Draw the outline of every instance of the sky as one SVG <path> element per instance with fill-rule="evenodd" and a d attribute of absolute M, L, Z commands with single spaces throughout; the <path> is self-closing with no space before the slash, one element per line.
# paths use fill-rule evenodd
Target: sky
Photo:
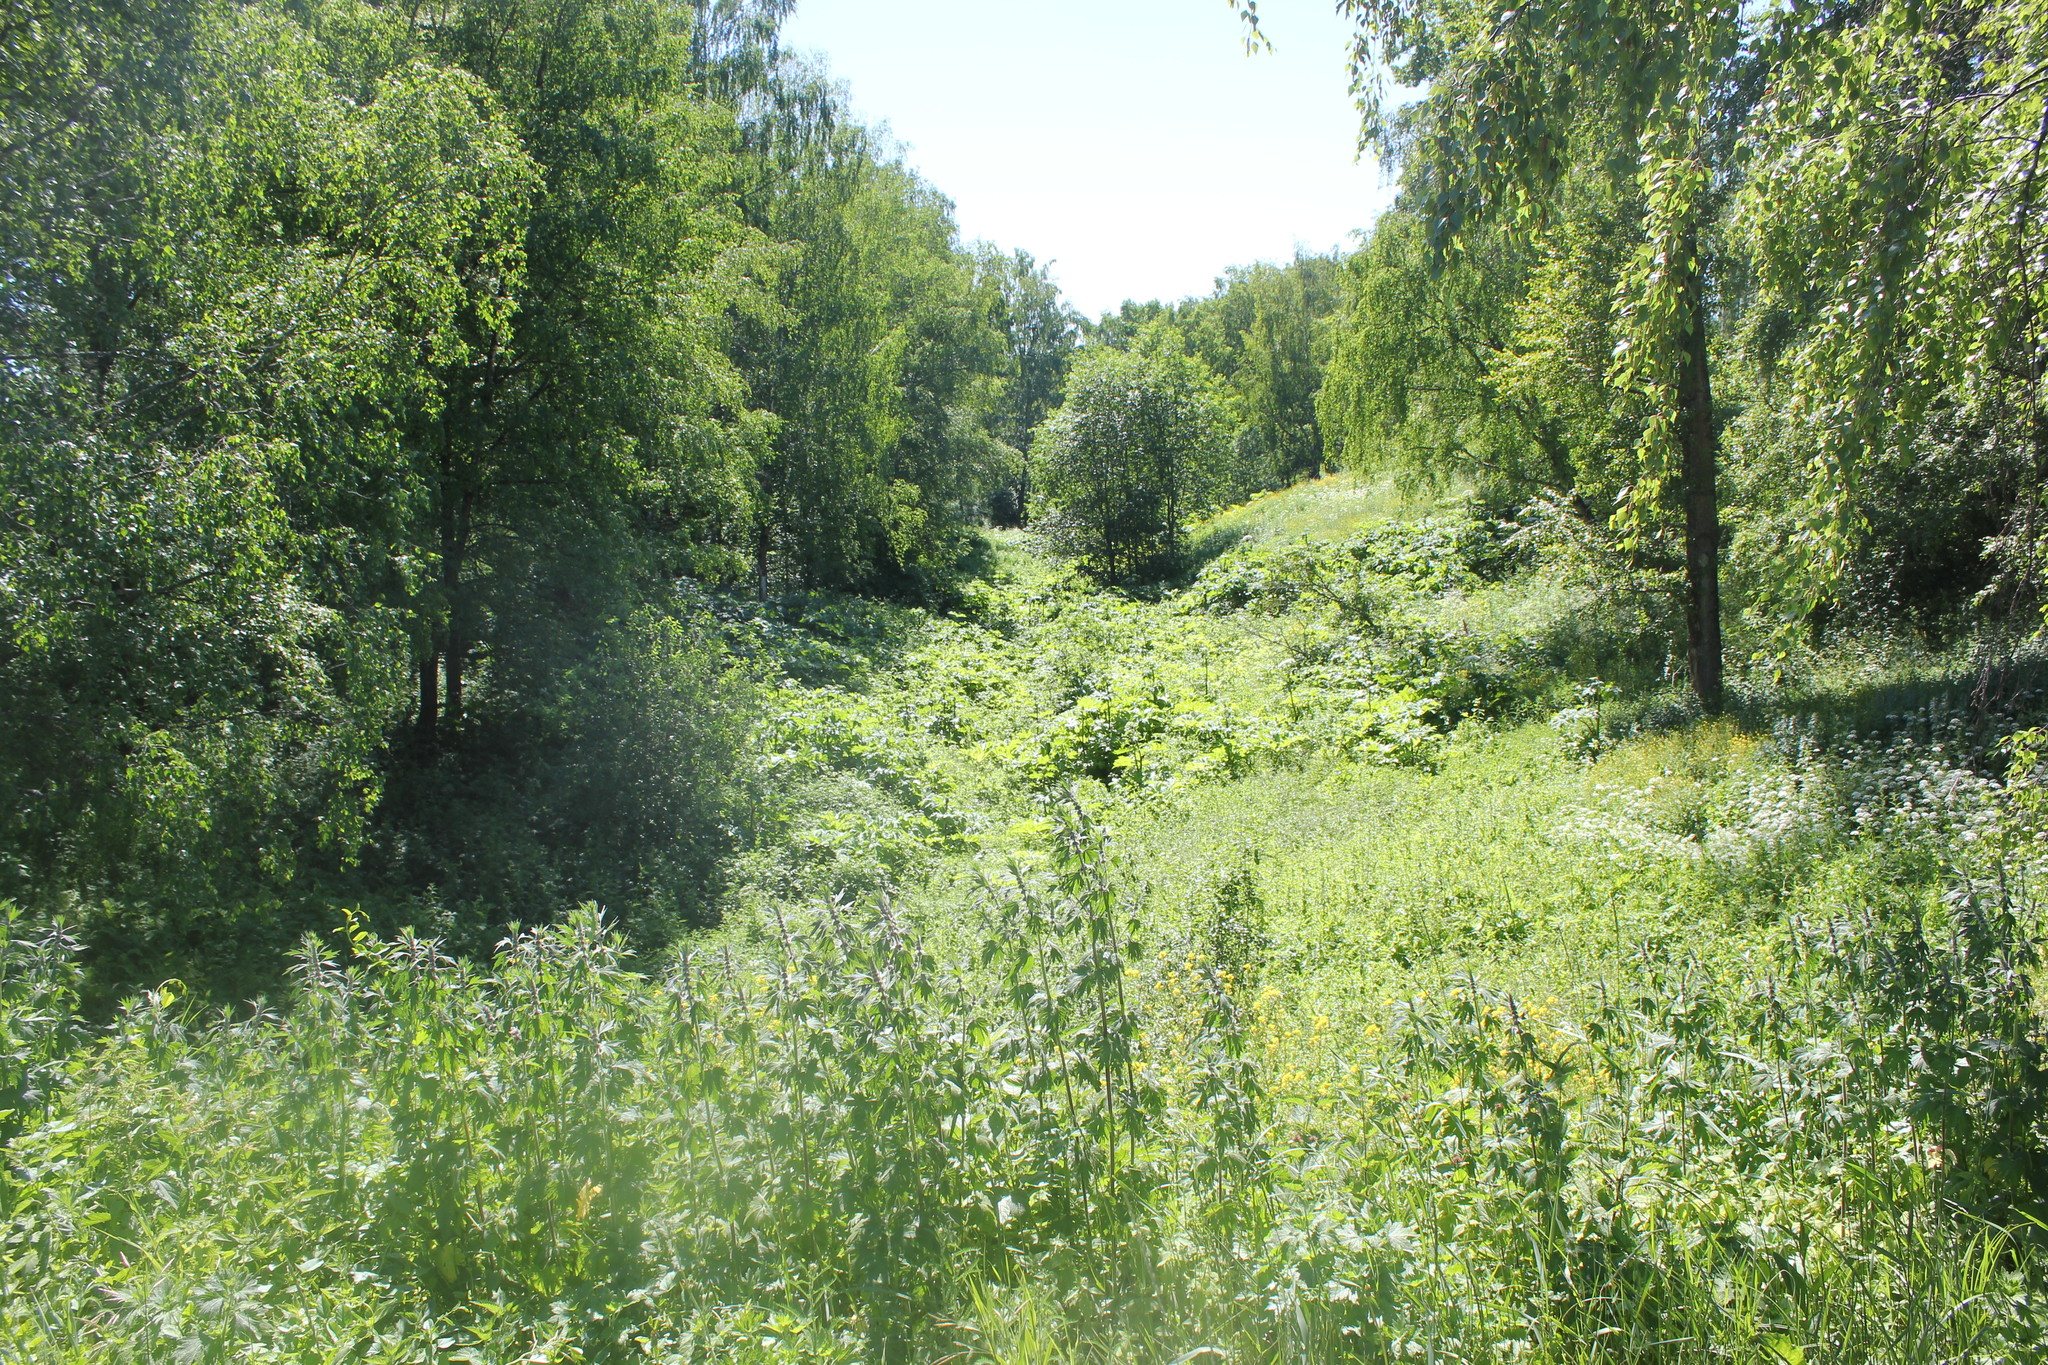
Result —
<path fill-rule="evenodd" d="M 785 46 L 815 53 L 848 88 L 854 113 L 870 125 L 886 123 L 925 178 L 954 201 L 963 238 L 1026 251 L 1046 261 L 1071 303 L 1093 317 L 1126 300 L 1206 295 L 1225 267 L 1346 245 L 1393 197 L 1375 165 L 1355 159 L 1357 117 L 1348 96 L 1347 27 L 1327 0 L 1260 0 L 1261 21 L 1277 50 L 1246 55 L 1242 22 L 1225 0 L 802 0 L 782 31 Z"/>

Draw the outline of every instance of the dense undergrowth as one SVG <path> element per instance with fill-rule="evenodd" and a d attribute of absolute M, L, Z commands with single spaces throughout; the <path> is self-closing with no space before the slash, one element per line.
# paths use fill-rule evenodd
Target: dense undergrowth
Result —
<path fill-rule="evenodd" d="M 0 939 L 0 1136 L 6 1139 L 0 1361 L 394 1361 L 2021 1360 L 2042 1351 L 2038 1236 L 2048 1209 L 2048 1067 L 2037 1001 L 2043 855 L 2027 663 L 1864 645 L 1760 664 L 1726 721 L 1691 718 L 1662 681 L 1669 624 L 1628 596 L 1581 587 L 1568 558 L 1465 509 L 1341 480 L 1268 499 L 1210 524 L 1208 565 L 1182 590 L 1149 598 L 1093 592 L 1010 539 L 950 616 L 826 599 L 700 608 L 768 681 L 724 927 L 655 956 L 613 939 L 593 908 L 471 959 L 343 913 L 300 948 L 287 997 L 223 1014 L 167 982 L 94 1032 L 75 1024 L 75 944 L 16 919 Z"/>

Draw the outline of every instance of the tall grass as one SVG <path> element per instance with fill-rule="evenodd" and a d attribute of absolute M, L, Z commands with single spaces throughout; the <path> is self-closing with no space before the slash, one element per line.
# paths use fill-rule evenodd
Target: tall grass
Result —
<path fill-rule="evenodd" d="M 0 921 L 0 1362 L 961 1362 L 1938 1362 L 2040 1359 L 2043 1219 L 2048 1217 L 2048 1060 L 2040 1007 L 2044 801 L 2015 729 L 2024 710 L 1944 705 L 1934 664 L 1804 693 L 1752 680 L 1736 720 L 1697 724 L 1574 672 L 1556 592 L 1445 560 L 1434 523 L 1354 538 L 1360 611 L 1324 609 L 1295 589 L 1316 550 L 1247 551 L 1209 576 L 1209 608 L 1092 598 L 1048 576 L 988 590 L 970 618 L 940 623 L 814 604 L 834 628 L 739 618 L 786 674 L 752 779 L 782 841 L 750 850 L 727 926 L 657 961 L 635 956 L 591 906 L 472 959 L 418 934 L 378 937 L 353 913 L 302 944 L 285 998 L 223 1011 L 166 982 L 90 1036 L 76 1023 L 76 945 L 61 928 Z M 1384 489 L 1282 497 L 1235 515 L 1280 534 L 1391 514 Z M 1383 712 L 1404 696 L 1417 708 L 1415 742 L 1396 744 Z M 1321 671 L 1276 672 L 1327 636 Z"/>
<path fill-rule="evenodd" d="M 2034 901 L 2013 877 L 1958 881 L 1939 906 L 1872 897 L 1859 914 L 1796 923 L 1748 976 L 1645 949 L 1633 978 L 1560 1005 L 1521 1000 L 1469 975 L 1397 1003 L 1382 1037 L 1340 1041 L 1314 1088 L 1289 1073 L 1261 1009 L 1259 912 L 1240 877 L 1202 934 L 1149 953 L 1134 942 L 1099 830 L 1069 811 L 1047 868 L 986 881 L 967 951 L 934 951 L 891 906 L 832 904 L 653 974 L 630 970 L 594 912 L 509 940 L 488 966 L 450 960 L 430 941 L 346 931 L 302 950 L 291 1009 L 227 1020 L 189 1007 L 168 987 L 133 1004 L 108 1037 L 69 1057 L 69 1086 L 24 1121 L 9 1150 L 2 1353 L 15 1360 L 1042 1360 L 1062 1358 L 1325 1360 L 1995 1360 L 2036 1350 L 2031 1235 L 2045 1189 Z"/>

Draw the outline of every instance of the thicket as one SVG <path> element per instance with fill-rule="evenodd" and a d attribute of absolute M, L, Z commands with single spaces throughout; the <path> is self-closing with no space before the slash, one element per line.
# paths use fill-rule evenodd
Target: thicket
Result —
<path fill-rule="evenodd" d="M 659 971 L 633 970 L 592 910 L 467 962 L 412 934 L 379 939 L 353 918 L 300 948 L 287 1012 L 224 1017 L 168 986 L 135 1001 L 90 1044 L 66 1027 L 77 945 L 11 920 L 4 956 L 10 1134 L 2 1351 L 17 1359 L 778 1360 L 1169 1358 L 1216 1351 L 1257 1359 L 2007 1360 L 2040 1349 L 2031 1232 L 2045 1190 L 2033 820 L 2024 793 L 1973 771 L 1985 735 L 1936 706 L 1876 743 L 1787 726 L 1758 753 L 1700 751 L 1647 786 L 1598 784 L 1562 834 L 1599 890 L 1547 881 L 1524 861 L 1522 919 L 1475 930 L 1438 891 L 1361 918 L 1324 905 L 1326 925 L 1402 938 L 1401 960 L 1428 969 L 1388 1000 L 1327 946 L 1302 959 L 1276 868 L 1218 862 L 1201 900 L 1160 904 L 1131 882 L 1086 814 L 1055 811 L 1047 862 L 995 872 L 944 918 L 910 917 L 887 901 L 777 908 L 743 934 L 689 946 Z M 1601 975 L 1488 983 L 1551 937 L 1608 965 Z M 1475 774 L 1490 785 L 1535 757 L 1512 745 Z M 1684 905 L 1708 907 L 1729 939 L 1687 933 Z M 1741 930 L 1740 908 L 1771 911 L 1766 931 Z"/>
<path fill-rule="evenodd" d="M 0 318 L 0 622 L 0 895 L 79 924 L 95 967 L 94 1008 L 131 986 L 177 976 L 244 995 L 274 980 L 292 941 L 342 900 L 481 951 L 513 920 L 537 922 L 598 896 L 647 943 L 712 916 L 739 841 L 734 754 L 761 709 L 744 662 L 700 616 L 701 591 L 862 590 L 943 597 L 992 495 L 1024 485 L 1017 441 L 1057 394 L 1073 327 L 1039 265 L 959 244 L 947 204 L 845 113 L 826 79 L 780 52 L 774 34 L 788 5 L 587 0 L 418 12 L 380 4 L 37 2 L 0 30 L 0 240 L 9 263 Z"/>
<path fill-rule="evenodd" d="M 333 911 L 269 1003 L 224 1011 L 174 982 L 130 1000 L 104 1030 L 80 1022 L 80 944 L 38 916 L 9 919 L 0 970 L 6 1135 L 0 1350 L 21 1359 L 621 1360 L 1166 1359 L 1219 1351 L 1254 1359 L 2017 1359 L 2040 1349 L 2033 1218 L 2043 1215 L 2043 1055 L 2036 1005 L 2039 833 L 2023 674 L 2004 708 L 1798 700 L 1759 669 L 1740 678 L 1751 727 L 1661 729 L 1651 672 L 1619 689 L 1581 671 L 1667 632 L 1611 595 L 1571 538 L 1534 546 L 1456 500 L 1323 539 L 1289 533 L 1366 486 L 1341 481 L 1254 504 L 1210 528 L 1244 535 L 1184 592 L 1157 603 L 1110 596 L 1011 547 L 955 615 L 819 594 L 769 613 L 716 597 L 688 609 L 766 709 L 731 798 L 752 810 L 726 931 L 657 956 L 593 909 L 477 947 Z M 639 685 L 683 704 L 707 687 L 702 640 L 656 622 L 624 657 L 675 661 Z M 598 839 L 628 812 L 572 789 L 563 804 Z M 611 760 L 665 780 L 694 766 L 630 749 Z"/>

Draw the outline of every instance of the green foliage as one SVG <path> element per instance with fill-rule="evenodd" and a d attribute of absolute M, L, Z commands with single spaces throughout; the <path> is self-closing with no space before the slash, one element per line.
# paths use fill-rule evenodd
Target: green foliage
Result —
<path fill-rule="evenodd" d="M 1525 465 L 1562 444 L 1546 427 L 1541 409 L 1526 410 L 1501 380 L 1500 371 L 1512 354 L 1515 313 L 1527 268 L 1521 254 L 1496 239 L 1467 250 L 1454 270 L 1431 271 L 1421 218 L 1398 208 L 1383 216 L 1365 245 L 1347 261 L 1328 377 L 1317 399 L 1318 417 L 1348 468 L 1365 471 L 1397 468 L 1436 478 L 1448 473 L 1483 478 L 1500 469 L 1511 486 L 1554 483 L 1560 471 Z"/>
<path fill-rule="evenodd" d="M 1259 759 L 1284 756 L 1304 738 L 1260 714 L 1246 714 L 1197 694 L 1176 698 L 1157 683 L 1145 690 L 1115 689 L 1085 693 L 1040 729 L 976 748 L 976 754 L 1000 760 L 1022 782 L 1043 792 L 1058 792 L 1083 778 L 1129 790 L 1236 776 L 1252 771 Z"/>
<path fill-rule="evenodd" d="M 79 979 L 70 938 L 11 919 L 0 945 L 0 1082 L 12 1088 L 0 1201 L 0 1359 L 246 1359 L 715 1360 L 1408 1359 L 1412 1347 L 1452 1360 L 2019 1359 L 2039 1353 L 2037 1241 L 2048 1139 L 2038 1002 L 2040 819 L 2023 689 L 2001 710 L 1926 701 L 1952 682 L 1914 655 L 1903 692 L 1874 692 L 1869 658 L 1841 658 L 1802 691 L 1744 675 L 1745 725 L 1662 721 L 1656 692 L 1576 679 L 1629 678 L 1627 647 L 1549 558 L 1518 560 L 1493 524 L 1433 504 L 1420 516 L 1382 489 L 1348 541 L 1250 540 L 1169 601 L 1096 594 L 1005 547 L 1003 575 L 952 617 L 821 594 L 757 604 L 707 594 L 622 624 L 567 685 L 537 799 L 569 833 L 546 857 L 595 879 L 636 846 L 671 850 L 639 886 L 693 887 L 735 839 L 725 927 L 649 948 L 664 908 L 620 892 L 483 951 L 468 921 L 446 939 L 371 930 L 379 906 L 327 916 L 274 1005 L 222 1014 L 175 982 L 131 1000 L 97 1036 L 71 1026 Z M 510 877 L 547 830 L 477 844 Z M 675 815 L 666 830 L 613 829 L 650 810 Z M 625 797 L 583 774 L 635 774 Z"/>
<path fill-rule="evenodd" d="M 21 719 L 4 740 L 7 890 L 41 908 L 68 891 L 146 905 L 273 901 L 307 859 L 350 856 L 379 785 L 373 763 L 395 706 L 407 648 L 386 589 L 405 511 L 421 490 L 395 451 L 410 412 L 431 401 L 434 369 L 495 344 L 523 266 L 516 235 L 534 168 L 477 83 L 458 72 L 389 59 L 373 39 L 323 46 L 315 19 L 262 4 L 115 9 L 52 6 L 9 56 L 5 192 L 0 221 L 11 268 L 4 385 L 11 421 L 0 451 L 0 705 Z"/>
<path fill-rule="evenodd" d="M 0 1144 L 9 1141 L 31 1121 L 47 1121 L 65 1077 L 62 1061 L 79 1038 L 76 1023 L 79 984 L 76 958 L 81 945 L 62 924 L 31 925 L 16 905 L 0 904 Z"/>
<path fill-rule="evenodd" d="M 1354 260 L 1319 414 L 1347 457 L 1472 478 L 1517 500 L 1540 496 L 1613 533 L 1637 569 L 1684 570 L 1688 666 L 1704 706 L 1718 705 L 1722 558 L 1749 619 L 1789 647 L 1792 627 L 1859 626 L 1905 614 L 1932 640 L 1953 629 L 1963 611 L 2011 617 L 2039 606 L 2039 305 L 2032 260 L 2040 237 L 2040 12 L 2024 3 L 1946 13 L 1904 3 L 1855 12 L 1561 3 L 1503 11 L 1452 3 L 1349 4 L 1366 137 L 1403 164 L 1403 201 Z M 1404 106 L 1388 80 L 1430 91 Z"/>
<path fill-rule="evenodd" d="M 765 818 L 756 817 L 766 836 L 747 871 L 750 880 L 781 897 L 869 895 L 894 889 L 912 874 L 925 871 L 935 851 L 957 848 L 968 820 L 950 801 L 950 781 L 876 703 L 857 693 L 791 687 L 778 691 L 773 718 L 760 738 L 764 746 L 760 777 Z"/>
<path fill-rule="evenodd" d="M 1046 422 L 1035 439 L 1046 497 L 1055 509 L 1042 520 L 1041 533 L 1105 581 L 1165 576 L 1179 569 L 1187 523 L 1218 505 L 1226 450 L 1225 410 L 1205 365 L 1184 351 L 1176 333 L 1156 328 L 1143 334 L 1131 352 L 1096 345 L 1077 356 L 1065 405 Z"/>
<path fill-rule="evenodd" d="M 111 1124 L 52 1123 L 14 1146 L 12 1247 L 42 1247 L 10 1273 L 7 1341 L 40 1355 L 62 1324 L 59 1295 L 114 1294 L 96 1340 L 168 1356 L 381 1339 L 400 1351 L 435 1340 L 494 1358 L 503 1351 L 681 1359 L 733 1304 L 790 1295 L 853 1326 L 870 1358 L 903 1358 L 931 1340 L 954 1269 L 1031 1266 L 1122 1294 L 1136 1268 L 1122 1235 L 1156 1176 L 1145 1156 L 1159 1099 L 1136 1054 L 1137 1018 L 1124 998 L 1126 934 L 1091 836 L 1074 826 L 1049 878 L 1018 876 L 986 892 L 985 943 L 972 962 L 935 959 L 885 908 L 871 915 L 828 909 L 784 929 L 764 957 L 683 955 L 665 981 L 629 974 L 593 910 L 506 942 L 488 970 L 458 963 L 419 938 L 376 939 L 351 920 L 338 957 L 309 939 L 291 1015 L 209 1024 L 165 990 L 133 1005 L 100 1052 L 96 1093 Z M 75 1170 L 101 1191 L 88 1204 L 47 1205 L 35 1171 Z M 230 1160 L 192 1169 L 182 1147 L 213 1130 Z M 207 1265 L 191 1260 L 192 1237 L 215 1241 Z M 112 1285 L 93 1266 L 127 1265 Z"/>
<path fill-rule="evenodd" d="M 1329 461 L 1315 405 L 1324 381 L 1325 348 L 1322 323 L 1337 308 L 1339 267 L 1332 258 L 1300 254 L 1285 267 L 1263 264 L 1227 270 L 1211 297 L 1177 307 L 1173 322 L 1187 337 L 1191 349 L 1214 370 L 1233 397 L 1237 423 L 1231 500 L 1322 474 Z"/>
<path fill-rule="evenodd" d="M 0 1361 L 503 1361 L 2001 1361 L 2039 1357 L 2048 1181 L 2048 1033 L 2043 1033 L 2038 651 L 1966 624 L 2038 605 L 2044 361 L 2037 275 L 2044 16 L 2032 0 L 1957 10 L 1349 0 L 1368 136 L 1403 162 L 1403 198 L 1354 256 L 1229 271 L 1208 299 L 1127 306 L 1083 330 L 1033 257 L 961 245 L 948 203 L 776 38 L 789 0 L 458 0 L 427 15 L 346 0 L 28 1 L 0 34 L 0 945 Z M 1722 559 L 1746 650 L 1722 683 Z M 1431 491 L 1319 478 L 1333 457 Z M 1921 645 L 1839 634 L 1908 623 Z M 1429 90 L 1395 111 L 1383 73 Z"/>
<path fill-rule="evenodd" d="M 1597 186 L 1574 185 L 1557 220 L 1532 243 L 1498 231 L 1474 235 L 1448 264 L 1431 259 L 1425 218 L 1410 207 L 1390 211 L 1347 265 L 1327 381 L 1317 401 L 1319 417 L 1352 468 L 1393 471 L 1424 480 L 1459 479 L 1518 507 L 1536 498 L 1554 500 L 1592 527 L 1604 530 L 1637 473 L 1642 410 L 1611 391 L 1606 376 L 1616 340 L 1612 301 L 1635 227 Z"/>
<path fill-rule="evenodd" d="M 1286 265 L 1260 264 L 1226 270 L 1211 295 L 1174 304 L 1129 302 L 1086 328 L 1092 341 L 1125 351 L 1139 345 L 1146 331 L 1164 328 L 1179 334 L 1185 348 L 1209 367 L 1230 399 L 1232 430 L 1230 456 L 1217 471 L 1220 499 L 1230 503 L 1321 474 L 1331 462 L 1316 408 L 1327 358 L 1326 320 L 1338 309 L 1340 265 L 1334 258 L 1299 253 Z"/>
<path fill-rule="evenodd" d="M 1618 246 L 1627 259 L 1611 288 L 1613 341 L 1603 379 L 1639 416 L 1633 470 L 1613 517 L 1631 551 L 1674 519 L 1682 528 L 1687 669 L 1695 696 L 1710 713 L 1723 705 L 1721 434 L 1716 407 L 1711 290 L 1727 272 L 1713 228 L 1735 174 L 1735 137 L 1756 96 L 1757 52 L 1747 41 L 1751 18 L 1737 5 L 1542 3 L 1502 14 L 1457 0 L 1416 5 L 1347 0 L 1340 8 L 1359 22 L 1352 60 L 1366 139 L 1387 155 L 1405 157 L 1407 201 L 1420 218 L 1430 273 L 1489 233 L 1520 246 L 1538 237 L 1572 206 L 1573 191 L 1610 195 L 1623 205 L 1606 253 L 1559 252 L 1560 285 L 1584 284 L 1585 267 Z M 1494 360 L 1469 342 L 1448 365 L 1478 412 L 1493 405 L 1485 380 Z M 1397 114 L 1384 98 L 1388 75 L 1431 91 L 1417 107 Z M 1565 322 L 1610 323 L 1605 307 L 1575 288 Z M 1589 354 L 1552 328 L 1538 338 L 1571 363 Z M 1461 329 L 1497 356 L 1509 342 L 1481 328 Z M 1569 465 L 1552 432 L 1552 467 Z M 1545 421 L 1524 399 L 1520 417 Z"/>
<path fill-rule="evenodd" d="M 1482 568 L 1494 569 L 1505 556 L 1489 530 L 1468 518 L 1406 522 L 1373 529 L 1339 544 L 1304 536 L 1286 544 L 1246 547 L 1225 554 L 1204 568 L 1191 589 L 1195 603 L 1209 611 L 1255 610 L 1267 614 L 1283 614 L 1301 605 L 1326 608 L 1344 618 L 1370 622 L 1373 616 L 1372 586 L 1375 579 L 1399 579 L 1409 591 L 1437 594 L 1478 584 Z"/>
<path fill-rule="evenodd" d="M 1207 565 L 1183 599 L 1184 608 L 1222 616 L 1242 613 L 1281 620 L 1289 723 L 1301 741 L 1391 762 L 1427 763 L 1442 734 L 1467 719 L 1515 716 L 1555 700 L 1576 671 L 1632 666 L 1644 645 L 1628 617 L 1574 603 L 1572 612 L 1493 619 L 1474 607 L 1511 591 L 1494 585 L 1526 565 L 1519 534 L 1466 517 L 1424 519 L 1380 526 L 1339 543 L 1309 539 L 1239 546 Z"/>
<path fill-rule="evenodd" d="M 1023 363 L 995 317 L 1013 302 L 978 280 L 975 260 L 960 248 L 948 202 L 866 131 L 842 122 L 818 78 L 791 68 L 763 77 L 767 112 L 742 125 L 743 139 L 762 148 L 742 172 L 748 222 L 788 246 L 771 269 L 770 305 L 743 317 L 731 351 L 748 380 L 751 405 L 772 416 L 773 437 L 756 474 L 748 550 L 757 584 L 765 595 L 771 579 L 801 589 L 889 588 L 943 574 L 960 551 L 960 533 L 1005 474 L 997 387 L 1005 372 Z M 1058 352 L 1057 337 L 1025 344 Z M 798 112 L 811 100 L 821 106 L 813 117 Z"/>
<path fill-rule="evenodd" d="M 1759 288 L 1748 336 L 1764 363 L 1787 373 L 1783 407 L 1801 423 L 1791 441 L 1807 495 L 1792 540 L 1798 559 L 1778 591 L 1810 605 L 1846 588 L 1874 495 L 1943 445 L 1976 470 L 2009 472 L 2038 447 L 2041 292 L 2028 263 L 2040 240 L 2041 96 L 2034 83 L 2045 25 L 2035 6 L 2011 2 L 1951 15 L 1907 5 L 1883 5 L 1838 26 L 1787 13 L 1763 28 L 1773 71 L 1748 137 L 1755 161 L 1736 215 Z M 2032 581 L 2032 548 L 2016 541 L 2004 547 L 2009 568 Z"/>
<path fill-rule="evenodd" d="M 945 599 L 988 491 L 1006 476 L 1005 383 L 1032 412 L 1056 390 L 1064 336 L 1042 272 L 1020 257 L 1002 282 L 979 277 L 942 199 L 844 115 L 836 95 L 774 48 L 785 5 L 562 0 L 519 8 L 459 3 L 424 25 L 388 6 L 212 0 L 188 5 L 33 4 L 0 54 L 0 246 L 12 264 L 0 334 L 8 425 L 0 456 L 0 707 L 23 720 L 0 737 L 0 893 L 44 915 L 76 902 L 101 1009 L 122 991 L 173 975 L 236 997 L 269 989 L 291 940 L 341 898 L 478 951 L 506 924 L 598 896 L 647 944 L 710 914 L 738 844 L 735 757 L 747 707 L 714 638 L 672 602 L 676 581 L 874 587 Z"/>
<path fill-rule="evenodd" d="M 7 1339 L 36 1358 L 174 1358 L 374 1342 L 387 1359 L 459 1348 L 479 1357 L 917 1359 L 934 1352 L 1085 1350 L 1107 1358 L 1158 1358 L 1222 1343 L 1254 1359 L 1397 1358 L 1430 1342 L 1459 1359 L 1600 1359 L 1618 1348 L 1690 1361 L 1767 1351 L 1895 1360 L 2005 1359 L 2038 1350 L 2030 1251 L 2041 1151 L 2032 910 L 1992 879 L 1955 882 L 1947 897 L 1907 854 L 1916 839 L 1959 850 L 1952 821 L 1966 772 L 1906 744 L 1808 751 L 1803 785 L 1748 762 L 1747 786 L 1705 777 L 1730 806 L 1709 822 L 1744 840 L 1768 840 L 1770 822 L 1717 823 L 1837 786 L 1834 852 L 1815 846 L 1791 893 L 1811 898 L 1803 915 L 1734 952 L 1617 939 L 1613 981 L 1584 977 L 1551 994 L 1486 986 L 1469 966 L 1410 989 L 1387 1013 L 1365 1004 L 1348 1036 L 1311 1010 L 1354 1009 L 1324 987 L 1308 1000 L 1288 947 L 1295 913 L 1280 867 L 1241 848 L 1213 864 L 1186 934 L 1141 948 L 1099 832 L 1068 814 L 1053 832 L 1049 868 L 984 883 L 967 920 L 934 940 L 885 901 L 872 911 L 839 904 L 768 918 L 757 936 L 691 946 L 659 977 L 630 971 L 593 910 L 508 941 L 488 968 L 458 963 L 418 938 L 376 939 L 352 919 L 333 949 L 308 941 L 290 1014 L 209 1020 L 169 989 L 136 1002 L 89 1052 L 74 1054 L 46 1117 L 10 1144 Z M 1993 783 L 1970 828 L 2025 843 Z M 1688 856 L 1651 854 L 1631 869 L 1682 896 Z M 1542 914 L 1505 947 L 1525 952 Z"/>

